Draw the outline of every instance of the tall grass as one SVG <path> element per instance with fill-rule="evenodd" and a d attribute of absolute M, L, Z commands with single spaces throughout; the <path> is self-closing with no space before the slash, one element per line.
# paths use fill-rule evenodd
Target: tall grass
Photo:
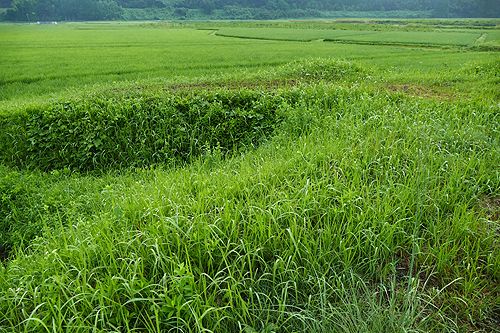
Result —
<path fill-rule="evenodd" d="M 282 110 L 283 118 L 274 135 L 254 150 L 242 151 L 228 158 L 213 150 L 180 169 L 156 168 L 103 177 L 93 199 L 64 215 L 40 213 L 40 221 L 47 221 L 47 230 L 27 246 L 14 246 L 15 255 L 0 271 L 0 326 L 5 331 L 61 331 L 76 332 L 107 331 L 250 332 L 461 331 L 471 327 L 493 329 L 498 294 L 499 262 L 496 222 L 489 220 L 479 206 L 484 197 L 497 198 L 500 182 L 496 167 L 499 163 L 498 108 L 484 101 L 446 102 L 410 98 L 403 95 L 321 84 L 302 88 L 295 93 L 295 102 Z M 66 181 L 69 194 L 61 196 L 61 202 L 81 201 L 69 189 L 94 182 L 90 176 L 70 176 Z"/>

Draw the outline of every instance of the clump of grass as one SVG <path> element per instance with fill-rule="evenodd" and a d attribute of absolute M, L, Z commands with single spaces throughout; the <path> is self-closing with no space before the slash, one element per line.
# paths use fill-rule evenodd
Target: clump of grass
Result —
<path fill-rule="evenodd" d="M 72 220 L 78 217 L 84 219 L 89 218 L 98 210 L 102 209 L 107 203 L 101 196 L 101 192 L 106 194 L 106 186 L 109 182 L 110 175 L 102 175 L 98 177 L 80 175 L 67 169 L 54 171 L 50 173 L 36 172 L 25 170 L 18 170 L 0 166 L 0 260 L 7 260 L 13 258 L 17 250 L 23 250 L 29 247 L 32 241 L 45 233 L 50 233 L 57 224 L 70 225 Z"/>
<path fill-rule="evenodd" d="M 336 82 L 340 81 L 344 82 L 349 81 L 361 80 L 367 76 L 368 72 L 366 68 L 354 63 L 337 59 L 319 58 L 311 58 L 292 62 L 277 68 L 275 75 L 279 78 L 290 80 L 295 80 L 305 82 L 312 82 L 325 81 Z"/>

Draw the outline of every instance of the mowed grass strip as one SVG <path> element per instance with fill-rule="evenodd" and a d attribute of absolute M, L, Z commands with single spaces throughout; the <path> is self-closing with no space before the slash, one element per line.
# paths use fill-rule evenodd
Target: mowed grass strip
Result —
<path fill-rule="evenodd" d="M 365 35 L 361 34 L 352 36 L 337 38 L 343 40 L 361 41 L 365 42 L 380 43 L 410 44 L 429 45 L 443 45 L 466 46 L 472 45 L 476 39 L 480 37 L 481 33 L 457 32 L 443 32 L 439 31 L 431 32 L 422 32 L 418 31 L 402 32 L 389 31 L 387 32 L 380 32 L 373 35 Z"/>
<path fill-rule="evenodd" d="M 491 45 L 492 46 L 500 47 L 500 30 L 496 30 L 492 31 L 489 31 L 485 33 L 485 37 L 484 44 L 487 46 Z"/>

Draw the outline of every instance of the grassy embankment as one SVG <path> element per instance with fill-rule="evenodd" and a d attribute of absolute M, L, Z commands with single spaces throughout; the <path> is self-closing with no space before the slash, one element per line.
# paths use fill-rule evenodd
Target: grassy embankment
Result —
<path fill-rule="evenodd" d="M 499 208 L 498 52 L 475 49 L 473 35 L 487 33 L 483 43 L 498 43 L 491 31 L 445 32 L 468 35 L 466 47 L 460 38 L 454 47 L 434 47 L 446 39 L 437 31 L 427 47 L 420 48 L 423 25 L 408 35 L 398 31 L 398 26 L 385 27 L 378 44 L 384 44 L 390 31 L 403 43 L 416 43 L 413 47 L 240 39 L 217 36 L 210 31 L 127 24 L 71 24 L 60 26 L 0 26 L 2 43 L 0 122 L 1 253 L 5 258 L 0 268 L 0 331 L 167 331 L 323 332 L 394 331 L 452 331 L 493 330 L 498 323 L 500 257 L 497 237 Z M 266 37 L 278 39 L 288 31 L 265 28 Z M 317 37 L 318 29 L 302 32 Z"/>

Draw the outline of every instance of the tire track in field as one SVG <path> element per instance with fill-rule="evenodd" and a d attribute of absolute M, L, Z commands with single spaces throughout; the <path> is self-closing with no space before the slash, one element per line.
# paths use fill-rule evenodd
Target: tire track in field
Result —
<path fill-rule="evenodd" d="M 482 33 L 473 43 L 473 45 L 477 46 L 482 44 L 484 43 L 486 39 L 488 34 L 486 33 Z"/>

